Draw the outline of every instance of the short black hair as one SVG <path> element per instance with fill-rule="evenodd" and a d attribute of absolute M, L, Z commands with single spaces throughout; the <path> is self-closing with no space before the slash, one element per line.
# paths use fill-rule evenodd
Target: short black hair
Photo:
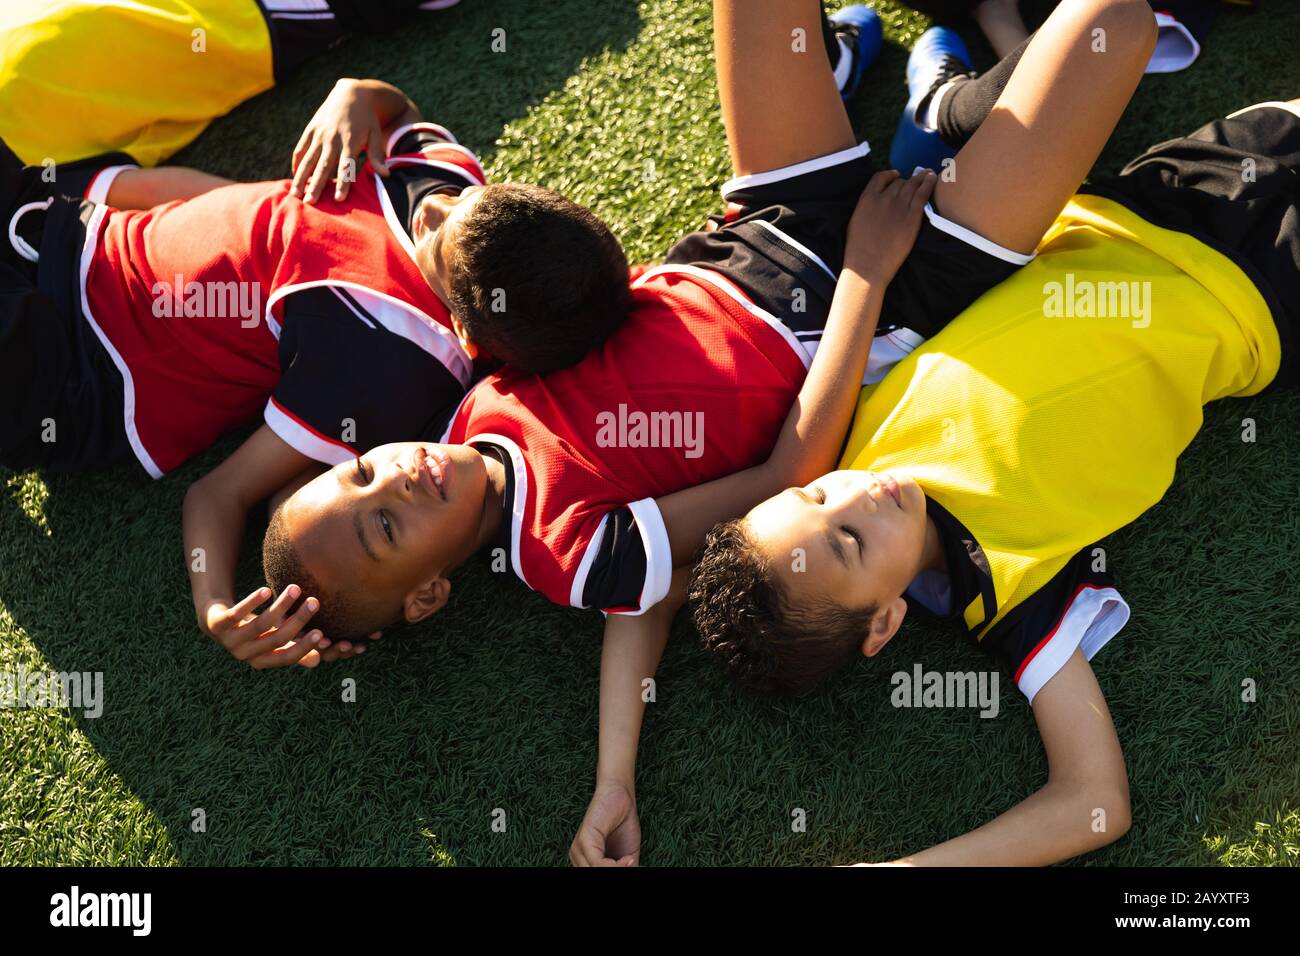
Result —
<path fill-rule="evenodd" d="M 743 518 L 720 524 L 709 532 L 690 579 L 688 595 L 695 624 L 705 650 L 714 658 L 730 682 L 740 691 L 753 696 L 794 696 L 806 693 L 855 656 L 877 612 L 876 606 L 855 610 L 824 601 L 797 606 L 747 534 Z"/>
<path fill-rule="evenodd" d="M 531 185 L 488 185 L 460 225 L 450 267 L 449 294 L 451 307 L 473 342 L 497 358 L 525 372 L 544 373 L 570 366 L 605 341 L 627 316 L 630 301 L 629 270 L 624 250 L 607 226 L 589 210 L 548 189 Z"/>
<path fill-rule="evenodd" d="M 299 552 L 288 535 L 281 507 L 273 511 L 264 537 L 262 553 L 263 573 L 268 586 L 278 595 L 292 583 L 300 587 L 300 597 L 290 612 L 295 611 L 302 601 L 315 595 L 319 602 L 318 609 L 303 630 L 318 629 L 332 642 L 357 639 L 375 631 L 360 621 L 356 606 L 339 592 L 325 593 L 319 582 L 306 567 Z"/>

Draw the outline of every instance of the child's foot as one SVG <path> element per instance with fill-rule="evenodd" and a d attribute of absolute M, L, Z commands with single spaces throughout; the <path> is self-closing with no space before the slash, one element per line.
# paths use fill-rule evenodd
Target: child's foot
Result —
<path fill-rule="evenodd" d="M 890 157 L 891 165 L 904 175 L 910 175 L 915 168 L 922 167 L 940 171 L 944 159 L 954 156 L 956 150 L 944 143 L 933 123 L 926 120 L 933 94 L 952 79 L 971 75 L 970 55 L 957 32 L 944 27 L 933 27 L 925 32 L 915 45 L 909 57 L 906 73 L 909 98 L 892 142 Z"/>
<path fill-rule="evenodd" d="M 833 31 L 841 44 L 841 60 L 836 69 L 837 85 L 844 100 L 850 99 L 857 90 L 864 72 L 878 56 L 883 42 L 883 29 L 879 17 L 872 8 L 855 4 L 829 16 Z M 849 56 L 846 62 L 845 53 Z"/>

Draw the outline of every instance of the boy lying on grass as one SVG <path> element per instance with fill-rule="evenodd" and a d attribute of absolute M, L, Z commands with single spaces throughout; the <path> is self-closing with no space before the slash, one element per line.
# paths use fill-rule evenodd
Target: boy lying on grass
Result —
<path fill-rule="evenodd" d="M 476 551 L 499 548 L 516 575 L 557 603 L 609 610 L 602 669 L 601 746 L 597 794 L 573 853 L 582 860 L 635 859 L 638 841 L 631 775 L 642 712 L 641 681 L 654 672 L 693 557 L 714 524 L 837 456 L 859 381 L 879 379 L 892 364 L 1025 262 L 1098 153 L 1141 75 L 1155 28 L 1146 4 L 1098 0 L 1066 4 L 1072 13 L 1053 22 L 1037 59 L 1061 58 L 1062 64 L 1004 90 L 1000 120 L 985 125 L 957 155 L 961 175 L 936 185 L 910 254 L 894 262 L 895 237 L 873 215 L 866 144 L 857 147 L 827 61 L 791 48 L 792 30 L 815 34 L 820 18 L 816 0 L 718 0 L 716 7 L 720 90 L 736 176 L 723 190 L 736 211 L 714 231 L 691 234 L 635 283 L 632 314 L 604 345 L 571 368 L 542 377 L 505 371 L 474 387 L 452 421 L 447 442 L 385 446 L 330 471 L 296 491 L 274 514 L 264 544 L 264 572 L 279 587 L 294 582 L 322 600 L 317 622 L 333 634 L 363 634 L 397 619 L 426 620 L 450 599 L 450 572 Z M 1085 61 L 1064 51 L 1098 24 L 1113 32 L 1108 54 Z M 1009 154 L 1044 174 L 1028 184 L 1005 164 Z M 677 424 L 676 440 L 652 441 L 655 420 Z M 1088 98 L 1071 94 L 1081 83 L 1091 88 Z M 686 442 L 688 422 L 702 439 Z M 843 321 L 855 309 L 864 321 Z"/>
<path fill-rule="evenodd" d="M 1129 609 L 1092 547 L 1158 502 L 1172 481 L 1177 459 L 1201 426 L 1203 404 L 1296 382 L 1300 292 L 1300 100 L 1255 105 L 1146 152 L 1116 176 L 1086 187 L 1073 199 L 1042 241 L 1035 261 L 985 296 L 862 397 L 839 470 L 785 491 L 711 532 L 689 587 L 695 622 L 705 646 L 737 686 L 760 694 L 799 694 L 812 688 L 859 653 L 875 658 L 893 641 L 910 607 L 952 624 L 1004 662 L 1031 704 L 1048 759 L 1048 781 L 1039 791 L 981 828 L 899 861 L 918 865 L 1045 864 L 1076 855 L 1121 837 L 1131 823 L 1124 757 L 1090 660 L 1128 621 Z M 1032 44 L 1019 69 L 1031 65 Z"/>
<path fill-rule="evenodd" d="M 262 615 L 244 616 L 271 596 L 262 591 L 236 604 L 233 572 L 249 509 L 319 467 L 355 458 L 357 450 L 442 428 L 472 380 L 477 356 L 509 361 L 525 369 L 548 370 L 574 361 L 616 327 L 627 312 L 628 270 L 620 245 L 595 215 L 551 192 L 534 186 L 486 185 L 477 158 L 441 127 L 426 122 L 401 92 L 379 82 L 344 80 L 320 109 L 296 151 L 295 179 L 239 184 L 184 168 L 137 169 L 121 154 L 52 167 L 24 167 L 0 143 L 0 202 L 11 239 L 0 243 L 0 461 L 9 468 L 84 469 L 134 459 L 157 478 L 260 412 L 265 422 L 230 458 L 190 489 L 184 507 L 184 534 L 198 623 L 231 653 L 257 667 L 316 662 L 330 643 L 315 631 L 297 646 L 280 649 L 311 615 L 309 606 L 291 623 L 281 613 L 299 594 L 285 594 Z M 375 157 L 356 171 L 357 152 L 347 150 L 354 135 Z M 332 195 L 320 196 L 335 169 L 340 177 Z"/>

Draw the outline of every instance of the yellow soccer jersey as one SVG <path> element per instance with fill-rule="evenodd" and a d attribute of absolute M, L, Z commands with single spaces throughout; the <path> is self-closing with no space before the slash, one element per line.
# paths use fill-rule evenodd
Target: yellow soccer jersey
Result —
<path fill-rule="evenodd" d="M 144 165 L 154 165 L 194 139 L 214 118 L 274 84 L 272 42 L 266 19 L 256 0 L 13 0 L 0 5 L 0 136 L 25 163 L 63 162 L 123 150 Z"/>
<path fill-rule="evenodd" d="M 1257 393 L 1276 375 L 1281 357 L 1278 333 L 1261 293 L 1234 263 L 1189 235 L 1158 228 L 1115 202 L 1090 194 L 1074 198 L 1042 241 L 1035 260 L 992 290 L 896 367 L 880 384 L 863 392 L 841 467 L 909 474 L 924 490 L 948 549 L 955 601 L 952 611 L 981 645 L 1003 656 L 1030 700 L 1079 646 L 1089 658 L 1127 622 L 1128 607 L 1105 575 L 1093 543 L 1133 521 L 1161 498 L 1173 479 L 1176 459 L 1197 433 L 1206 401 Z"/>

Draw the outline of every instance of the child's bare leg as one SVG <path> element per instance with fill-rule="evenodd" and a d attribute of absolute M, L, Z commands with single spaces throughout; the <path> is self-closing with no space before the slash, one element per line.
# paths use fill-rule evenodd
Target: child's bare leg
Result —
<path fill-rule="evenodd" d="M 1154 44 L 1157 29 L 1147 0 L 1064 0 L 1035 34 L 993 110 L 956 156 L 955 177 L 942 178 L 935 191 L 935 205 L 943 216 L 1004 247 L 1029 254 L 1090 170 L 1140 81 Z"/>
<path fill-rule="evenodd" d="M 735 175 L 775 170 L 853 147 L 857 144 L 823 48 L 820 0 L 714 0 L 714 39 L 720 98 Z"/>
<path fill-rule="evenodd" d="M 1005 57 L 1019 46 L 1029 35 L 1019 9 L 1019 0 L 984 0 L 972 10 L 972 15 L 988 40 L 996 55 L 1000 58 Z"/>

